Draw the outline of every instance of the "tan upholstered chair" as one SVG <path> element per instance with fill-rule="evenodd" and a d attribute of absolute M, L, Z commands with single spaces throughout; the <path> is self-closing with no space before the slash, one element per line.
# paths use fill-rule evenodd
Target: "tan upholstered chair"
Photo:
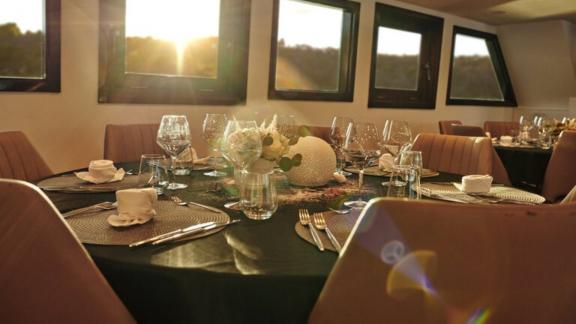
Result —
<path fill-rule="evenodd" d="M 54 206 L 38 188 L 21 181 L 0 179 L 0 298 L 1 304 L 0 323 L 134 323 L 134 320 L 96 267 L 84 248 L 71 231 Z"/>
<path fill-rule="evenodd" d="M 331 143 L 330 136 L 331 127 L 315 126 L 306 126 L 310 132 L 312 136 L 318 137 L 330 144 Z"/>
<path fill-rule="evenodd" d="M 9 131 L 7 132 L 0 132 L 0 178 L 6 178 L 22 180 L 33 182 L 51 176 L 53 173 L 26 137 L 24 133 L 17 131 Z"/>
<path fill-rule="evenodd" d="M 507 135 L 511 136 L 513 135 L 517 135 L 519 131 L 520 127 L 519 122 L 509 121 L 486 121 L 484 124 L 484 132 L 489 132 L 492 137 L 499 138 L 500 136 Z"/>
<path fill-rule="evenodd" d="M 438 122 L 439 124 L 439 128 L 440 134 L 451 134 L 451 126 L 454 125 L 462 125 L 462 122 L 459 120 L 443 120 Z"/>
<path fill-rule="evenodd" d="M 575 323 L 574 300 L 576 293 L 576 258 L 570 257 L 576 244 L 576 204 L 532 206 L 506 205 L 469 205 L 421 201 L 417 202 L 385 199 L 372 201 L 362 214 L 326 282 L 309 319 L 309 324 L 365 323 Z"/>
<path fill-rule="evenodd" d="M 450 132 L 446 134 L 452 135 L 465 136 L 470 136 L 481 137 L 486 136 L 485 132 L 484 131 L 481 127 L 476 126 L 462 125 L 452 125 L 450 128 Z"/>
<path fill-rule="evenodd" d="M 563 131 L 560 135 L 559 139 L 555 146 L 546 170 L 543 185 L 542 194 L 548 201 L 553 202 L 561 198 L 569 192 L 576 184 L 576 131 Z"/>
<path fill-rule="evenodd" d="M 423 163 L 423 167 L 439 171 L 462 175 L 477 174 L 493 174 L 493 150 L 490 139 L 486 137 L 470 137 L 424 133 L 420 133 L 415 140 L 412 149 L 418 151 L 422 151 Z"/>
<path fill-rule="evenodd" d="M 159 124 L 133 124 L 129 125 L 106 125 L 104 148 L 104 158 L 118 162 L 122 162 L 139 161 L 142 154 L 147 153 L 151 153 L 164 154 L 163 150 L 156 144 L 156 138 Z"/>
<path fill-rule="evenodd" d="M 574 186 L 571 191 L 567 194 L 561 202 L 563 204 L 572 203 L 576 203 L 576 186 Z"/>

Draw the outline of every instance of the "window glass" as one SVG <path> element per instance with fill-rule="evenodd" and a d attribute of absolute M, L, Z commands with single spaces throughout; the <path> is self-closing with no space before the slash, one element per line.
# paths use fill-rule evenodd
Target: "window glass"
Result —
<path fill-rule="evenodd" d="M 452 66 L 452 83 L 450 94 L 451 98 L 481 99 L 479 100 L 498 100 L 502 101 L 504 98 L 500 88 L 492 60 L 485 40 L 481 38 L 464 35 L 456 35 L 454 47 L 454 56 Z"/>
<path fill-rule="evenodd" d="M 0 0 L 0 78 L 44 78 L 46 73 L 45 68 L 45 26 L 44 22 L 45 10 L 45 5 L 43 0 Z"/>
<path fill-rule="evenodd" d="M 420 57 L 421 34 L 407 31 L 384 27 L 378 27 L 378 37 L 376 67 L 375 75 L 376 79 L 375 84 L 376 88 L 387 89 L 414 90 L 418 88 Z"/>
<path fill-rule="evenodd" d="M 180 0 L 126 0 L 126 45 L 125 56 L 127 73 L 133 73 L 186 76 L 212 78 L 216 78 L 218 73 L 219 24 L 220 10 L 220 1 L 207 0 L 184 1 Z"/>
<path fill-rule="evenodd" d="M 276 89 L 287 90 L 296 90 L 339 91 L 339 68 L 341 52 L 343 9 L 310 2 L 291 0 L 281 0 L 279 12 L 276 72 Z"/>

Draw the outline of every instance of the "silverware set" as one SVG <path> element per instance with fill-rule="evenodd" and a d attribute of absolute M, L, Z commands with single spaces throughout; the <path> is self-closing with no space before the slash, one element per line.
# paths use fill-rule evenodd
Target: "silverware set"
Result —
<path fill-rule="evenodd" d="M 170 199 L 178 205 L 183 206 L 187 206 L 191 205 L 199 207 L 215 213 L 222 213 L 222 211 L 214 207 L 209 206 L 201 204 L 196 202 L 188 201 L 184 201 L 180 198 L 176 196 L 172 196 Z"/>
<path fill-rule="evenodd" d="M 318 230 L 325 232 L 335 250 L 339 253 L 341 250 L 341 246 L 335 237 L 326 224 L 325 218 L 323 213 L 314 213 L 312 216 L 307 209 L 299 209 L 299 220 L 301 225 L 308 227 L 312 237 L 316 245 L 320 251 L 325 251 L 324 245 L 319 235 Z"/>
<path fill-rule="evenodd" d="M 100 203 L 82 208 L 76 209 L 62 214 L 63 217 L 66 218 L 81 214 L 97 212 L 107 210 L 112 210 L 117 208 L 117 204 L 114 202 L 110 202 L 106 201 L 101 203 Z"/>

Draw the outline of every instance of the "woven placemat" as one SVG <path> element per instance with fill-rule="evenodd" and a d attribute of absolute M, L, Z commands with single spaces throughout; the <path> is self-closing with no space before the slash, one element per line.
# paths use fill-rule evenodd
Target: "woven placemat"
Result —
<path fill-rule="evenodd" d="M 331 212 L 324 212 L 324 216 L 328 227 L 342 247 L 343 246 L 351 232 L 359 216 L 360 212 L 352 212 L 344 215 Z M 314 246 L 315 244 L 308 227 L 302 226 L 300 223 L 296 223 L 295 230 L 298 236 Z M 321 239 L 325 249 L 332 251 L 336 251 L 332 245 L 326 233 L 323 231 L 318 230 Z"/>
<path fill-rule="evenodd" d="M 74 175 L 69 174 L 50 178 L 40 181 L 37 186 L 45 190 L 57 191 L 71 193 L 107 192 L 114 192 L 119 190 L 138 187 L 138 176 L 134 175 L 127 175 L 120 181 L 110 183 L 96 184 L 92 184 L 78 178 Z"/>
<path fill-rule="evenodd" d="M 157 214 L 152 220 L 145 224 L 118 228 L 110 226 L 107 221 L 108 216 L 117 213 L 116 209 L 92 213 L 79 214 L 65 219 L 83 243 L 103 245 L 126 245 L 158 235 L 163 234 L 181 228 L 210 221 L 221 222 L 228 222 L 231 218 L 223 211 L 217 213 L 209 211 L 199 207 L 191 206 L 179 206 L 170 201 L 158 201 L 156 210 Z M 224 227 L 205 232 L 198 236 L 193 238 L 209 235 L 217 232 Z"/>
<path fill-rule="evenodd" d="M 448 182 L 443 184 L 437 183 L 422 183 L 419 190 L 422 195 L 433 198 L 443 200 L 456 201 L 453 199 L 460 200 L 455 202 L 470 203 L 490 203 L 491 198 L 494 198 L 493 203 L 515 203 L 538 204 L 544 203 L 546 199 L 539 195 L 511 187 L 501 186 L 495 186 L 491 187 L 490 192 L 482 196 L 469 195 L 459 190 L 452 183 Z"/>
<path fill-rule="evenodd" d="M 378 166 L 371 166 L 373 167 L 368 167 L 364 169 L 364 174 L 367 175 L 373 176 L 390 177 L 391 173 L 390 171 L 380 169 Z M 421 178 L 425 178 L 437 176 L 439 175 L 439 172 L 434 170 L 424 168 L 422 171 Z M 354 167 L 347 167 L 349 168 L 345 168 L 345 171 L 351 172 L 352 173 L 357 174 L 359 173 L 359 169 Z"/>

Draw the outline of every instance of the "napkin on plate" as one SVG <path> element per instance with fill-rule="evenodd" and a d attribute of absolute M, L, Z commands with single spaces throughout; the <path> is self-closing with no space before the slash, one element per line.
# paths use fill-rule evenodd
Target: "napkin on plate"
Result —
<path fill-rule="evenodd" d="M 486 193 L 490 192 L 491 187 L 493 179 L 493 177 L 489 175 L 469 175 L 462 177 L 462 181 L 461 184 L 455 183 L 455 186 L 461 191 L 467 193 Z"/>
<path fill-rule="evenodd" d="M 137 224 L 144 224 L 153 218 L 156 214 L 155 208 L 157 201 L 157 194 L 155 188 L 144 188 L 142 189 L 134 189 L 118 190 L 116 193 L 116 197 L 118 206 L 117 208 L 118 214 L 110 215 L 107 220 L 109 224 L 116 227 L 129 226 Z"/>
<path fill-rule="evenodd" d="M 387 171 L 393 170 L 392 169 L 394 165 L 394 158 L 391 154 L 387 153 L 383 154 L 382 154 L 379 159 L 379 169 Z"/>
<path fill-rule="evenodd" d="M 88 172 L 76 172 L 75 175 L 82 180 L 92 183 L 97 184 L 107 183 L 120 181 L 124 178 L 125 172 L 122 168 L 118 169 L 114 166 L 113 161 L 107 160 L 94 160 L 89 163 Z"/>

